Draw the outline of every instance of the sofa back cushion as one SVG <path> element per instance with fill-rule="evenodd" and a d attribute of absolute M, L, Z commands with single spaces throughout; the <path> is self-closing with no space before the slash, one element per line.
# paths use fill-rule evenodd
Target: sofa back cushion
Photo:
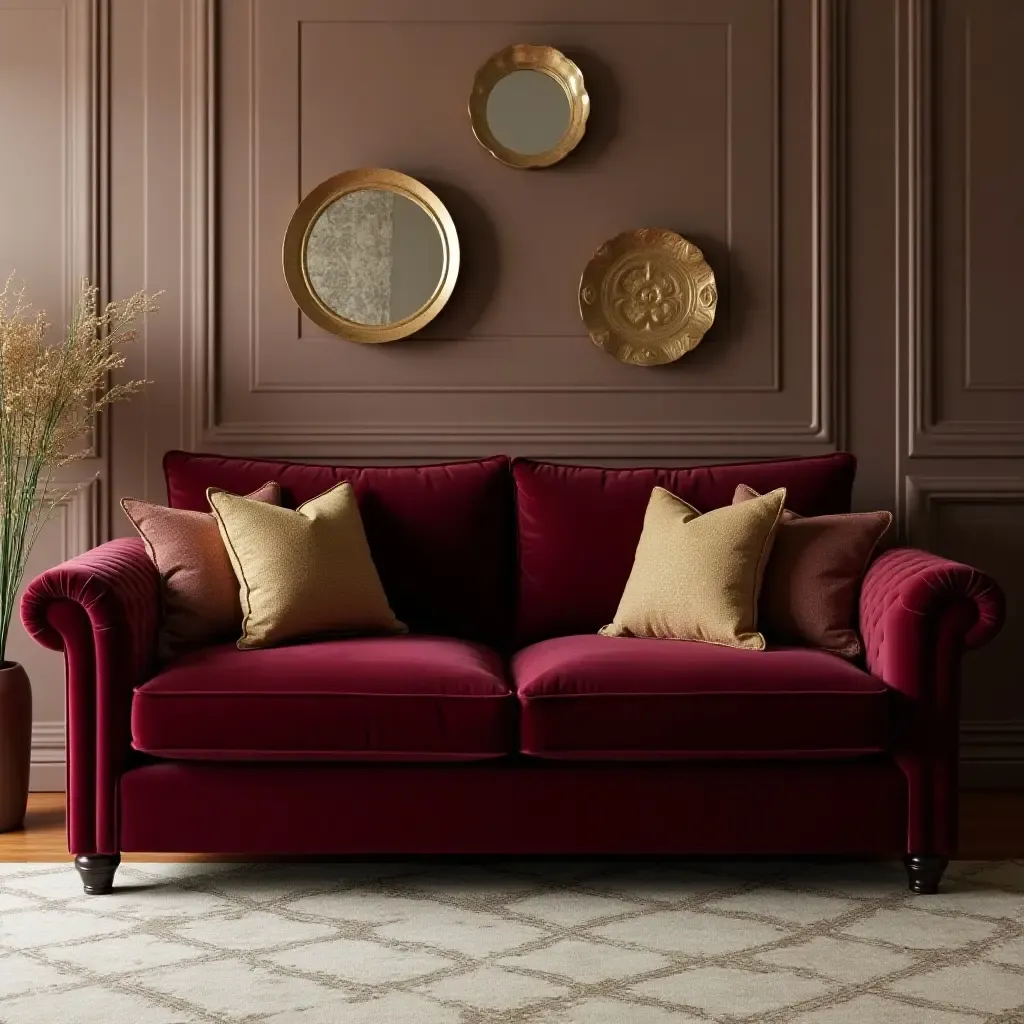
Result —
<path fill-rule="evenodd" d="M 702 512 L 730 504 L 737 484 L 744 483 L 763 494 L 780 487 L 787 488 L 787 506 L 802 516 L 849 513 L 856 462 L 851 454 L 837 453 L 824 456 L 790 460 L 682 468 L 605 469 L 516 460 L 513 466 L 518 514 L 518 596 L 516 638 L 519 646 L 556 636 L 595 632 L 613 618 L 631 570 L 649 499 L 655 486 L 661 486 Z"/>
<path fill-rule="evenodd" d="M 510 646 L 514 612 L 515 562 L 514 510 L 509 461 L 506 457 L 439 465 L 406 467 L 348 467 L 280 462 L 171 451 L 163 459 L 170 506 L 208 512 L 207 486 L 244 494 L 270 479 L 281 484 L 283 505 L 292 509 L 345 480 L 353 484 L 373 559 L 394 613 L 415 632 L 441 634 L 472 640 L 502 649 Z"/>

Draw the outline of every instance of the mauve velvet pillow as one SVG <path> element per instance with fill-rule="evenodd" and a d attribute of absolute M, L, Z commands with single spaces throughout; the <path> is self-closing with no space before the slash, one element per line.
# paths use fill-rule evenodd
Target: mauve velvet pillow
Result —
<path fill-rule="evenodd" d="M 877 544 L 893 521 L 889 511 L 828 515 L 804 518 L 787 509 L 783 513 L 762 582 L 758 627 L 774 644 L 810 646 L 850 658 L 860 655 L 862 647 L 856 630 L 855 618 L 860 584 Z M 735 490 L 733 505 L 760 497 L 754 489 L 740 483 Z"/>
<path fill-rule="evenodd" d="M 160 655 L 165 658 L 190 648 L 238 634 L 242 618 L 238 583 L 222 541 L 216 519 L 210 513 L 168 508 L 137 499 L 125 498 L 120 502 L 123 510 L 143 540 L 148 554 L 161 575 L 163 606 L 159 644 Z M 249 499 L 275 505 L 280 505 L 280 486 L 271 480 L 248 495 Z"/>

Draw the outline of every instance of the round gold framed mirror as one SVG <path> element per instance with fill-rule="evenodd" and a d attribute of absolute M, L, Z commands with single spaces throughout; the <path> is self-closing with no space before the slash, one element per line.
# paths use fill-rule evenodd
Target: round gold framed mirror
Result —
<path fill-rule="evenodd" d="M 537 168 L 549 166 L 561 160 L 574 149 L 584 135 L 590 104 L 579 67 L 558 50 L 547 46 L 514 44 L 493 55 L 477 72 L 469 103 L 470 118 L 476 138 L 495 158 L 509 166 L 519 168 Z"/>
<path fill-rule="evenodd" d="M 364 343 L 379 343 L 402 339 L 420 330 L 440 312 L 452 293 L 460 265 L 459 244 L 454 222 L 441 200 L 421 182 L 397 171 L 385 169 L 358 169 L 341 173 L 316 186 L 297 207 L 288 226 L 283 243 L 283 268 L 286 282 L 297 305 L 316 325 L 349 340 Z"/>

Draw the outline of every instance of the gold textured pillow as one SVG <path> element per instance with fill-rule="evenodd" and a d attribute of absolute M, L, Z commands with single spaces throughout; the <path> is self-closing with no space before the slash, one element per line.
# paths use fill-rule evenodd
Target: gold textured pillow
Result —
<path fill-rule="evenodd" d="M 389 605 L 369 550 L 352 485 L 344 481 L 293 510 L 262 504 L 211 487 L 206 493 L 239 584 L 242 613 L 242 635 L 236 645 L 241 649 L 253 649 L 319 633 L 405 632 Z"/>
<path fill-rule="evenodd" d="M 654 487 L 648 506 L 634 564 L 613 622 L 599 631 L 606 636 L 627 636 L 692 640 L 756 650 L 764 649 L 765 639 L 757 629 L 757 607 L 762 578 L 786 496 L 784 488 L 744 503 L 716 509 L 703 515 L 664 488 Z"/>

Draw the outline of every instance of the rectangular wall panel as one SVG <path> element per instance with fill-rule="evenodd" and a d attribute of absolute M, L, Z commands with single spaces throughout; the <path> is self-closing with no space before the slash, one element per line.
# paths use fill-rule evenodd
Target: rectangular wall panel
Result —
<path fill-rule="evenodd" d="M 12 271 L 35 307 L 47 311 L 54 340 L 68 322 L 81 276 L 96 278 L 98 195 L 95 139 L 98 7 L 89 0 L 0 0 L 0 109 L 3 113 L 0 141 L 0 285 Z M 16 613 L 9 639 L 7 656 L 24 664 L 33 685 L 33 751 L 32 786 L 36 789 L 64 789 L 64 658 L 38 647 L 25 633 Z M 57 471 L 56 490 L 78 489 L 59 505 L 29 558 L 26 581 L 46 568 L 93 546 L 99 535 L 98 497 L 105 464 L 95 433 L 89 440 L 95 456 Z"/>
<path fill-rule="evenodd" d="M 831 55 L 837 29 L 825 0 L 731 0 L 714 6 L 641 0 L 624 20 L 619 4 L 510 2 L 497 9 L 454 0 L 440 4 L 244 0 L 219 7 L 212 103 L 215 179 L 208 231 L 216 238 L 218 289 L 207 350 L 197 365 L 201 445 L 362 458 L 467 455 L 497 450 L 598 457 L 787 453 L 835 448 L 831 255 L 821 249 L 835 198 L 832 187 Z M 300 317 L 283 281 L 279 248 L 290 215 L 301 198 L 323 178 L 359 166 L 389 166 L 419 177 L 438 193 L 453 214 L 462 247 L 462 272 L 449 306 L 419 336 L 387 345 L 362 346 L 337 339 Z M 671 227 L 701 246 L 719 278 L 718 320 L 700 347 L 670 367 L 642 368 L 620 364 L 591 344 L 577 312 L 579 275 L 599 244 L 624 229 L 648 226 Z M 474 140 L 465 109 L 473 75 L 490 54 L 516 39 L 548 40 L 579 60 L 593 101 L 587 136 L 564 163 L 544 171 L 521 172 L 498 164 Z"/>
<path fill-rule="evenodd" d="M 917 369 L 918 413 L 914 454 L 962 456 L 1024 455 L 1024 348 L 1012 340 L 1019 333 L 1012 307 L 1024 270 L 1020 233 L 1024 225 L 1024 135 L 1017 129 L 1024 86 L 1024 67 L 1020 59 L 1020 42 L 1024 35 L 1024 5 L 996 0 L 940 0 L 922 5 L 917 29 L 922 38 L 920 78 L 914 100 L 918 104 L 923 154 L 921 222 L 926 279 Z"/>

